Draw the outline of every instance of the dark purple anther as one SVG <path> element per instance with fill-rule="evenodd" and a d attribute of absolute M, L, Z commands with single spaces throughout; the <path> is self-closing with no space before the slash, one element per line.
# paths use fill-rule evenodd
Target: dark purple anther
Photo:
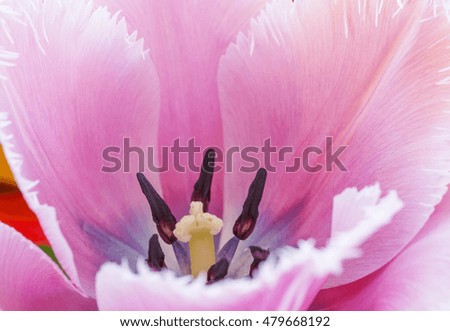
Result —
<path fill-rule="evenodd" d="M 250 267 L 250 271 L 249 273 L 250 277 L 253 277 L 254 272 L 258 269 L 260 263 L 264 261 L 268 258 L 270 254 L 269 250 L 266 250 L 256 246 L 251 246 L 250 249 L 252 255 L 254 259 Z"/>
<path fill-rule="evenodd" d="M 244 240 L 248 238 L 254 230 L 259 213 L 258 208 L 262 198 L 263 193 L 267 175 L 267 171 L 261 167 L 258 172 L 249 189 L 248 194 L 243 207 L 243 211 L 236 221 L 233 228 L 233 232 L 236 237 L 241 240 Z"/>
<path fill-rule="evenodd" d="M 165 262 L 165 256 L 160 245 L 157 234 L 154 234 L 149 241 L 148 258 L 146 261 L 148 265 L 152 270 L 156 271 L 160 271 L 161 269 L 166 267 Z"/>
<path fill-rule="evenodd" d="M 218 262 L 210 267 L 207 273 L 207 284 L 212 284 L 223 279 L 227 276 L 228 273 L 229 263 L 226 259 L 223 258 Z"/>
<path fill-rule="evenodd" d="M 201 170 L 199 178 L 194 186 L 194 190 L 191 197 L 191 201 L 199 201 L 203 203 L 203 208 L 204 212 L 207 212 L 210 201 L 211 193 L 211 186 L 214 172 L 215 152 L 213 149 L 208 149 L 205 153 Z"/>
<path fill-rule="evenodd" d="M 176 220 L 171 212 L 169 207 L 156 191 L 151 184 L 147 179 L 142 173 L 138 173 L 137 176 L 140 186 L 150 205 L 151 210 L 154 222 L 156 223 L 158 232 L 163 240 L 166 244 L 171 244 L 177 240 L 173 233 L 176 225 Z"/>

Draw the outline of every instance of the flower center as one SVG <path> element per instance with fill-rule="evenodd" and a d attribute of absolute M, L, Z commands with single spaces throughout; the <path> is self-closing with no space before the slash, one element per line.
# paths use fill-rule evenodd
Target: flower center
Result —
<path fill-rule="evenodd" d="M 201 272 L 207 272 L 211 266 L 216 264 L 214 239 L 213 236 L 219 234 L 223 226 L 222 220 L 212 214 L 203 212 L 203 203 L 199 201 L 191 202 L 189 215 L 185 216 L 177 223 L 173 234 L 182 242 L 189 243 L 191 263 L 191 273 L 195 278 Z"/>
<path fill-rule="evenodd" d="M 199 178 L 195 184 L 191 199 L 189 215 L 184 216 L 178 223 L 165 202 L 142 173 L 136 174 L 143 193 L 149 203 L 154 221 L 159 234 L 165 243 L 172 246 L 182 274 L 192 274 L 195 278 L 201 273 L 206 273 L 208 285 L 227 277 L 228 269 L 240 242 L 245 240 L 253 233 L 259 214 L 259 205 L 261 201 L 265 184 L 267 173 L 266 169 L 259 169 L 250 187 L 241 213 L 237 218 L 233 227 L 233 237 L 216 253 L 214 241 L 214 236 L 219 234 L 223 226 L 223 221 L 218 217 L 207 212 L 211 196 L 211 187 L 213 176 L 215 156 L 214 150 L 209 149 L 205 154 Z M 159 242 L 159 238 L 156 234 L 150 238 L 147 265 L 156 272 L 166 267 L 165 262 L 165 256 Z M 250 250 L 254 261 L 249 267 L 249 275 L 251 278 L 260 264 L 268 258 L 269 250 L 251 245 Z M 183 243 L 189 243 L 189 253 L 186 250 Z"/>

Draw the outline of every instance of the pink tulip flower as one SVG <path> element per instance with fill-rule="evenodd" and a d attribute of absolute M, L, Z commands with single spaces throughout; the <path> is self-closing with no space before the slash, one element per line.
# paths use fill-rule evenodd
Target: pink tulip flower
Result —
<path fill-rule="evenodd" d="M 0 1 L 0 78 L 0 139 L 18 184 L 29 205 L 36 215 L 67 277 L 50 258 L 12 228 L 0 224 L 0 310 L 21 309 L 194 310 L 405 309 L 450 309 L 450 244 L 450 202 L 445 195 L 449 181 L 450 61 L 448 5 L 446 1 L 249 0 L 183 1 L 153 0 L 69 0 L 65 1 L 5 0 Z M 236 159 L 231 171 L 210 172 L 207 165 L 199 172 L 103 171 L 105 147 L 122 146 L 125 138 L 139 148 L 170 146 L 175 139 L 185 142 L 192 138 L 204 149 L 261 146 L 267 137 L 275 147 L 292 146 L 296 152 L 310 146 L 329 148 L 326 137 L 332 137 L 334 146 L 347 146 L 341 158 L 347 172 L 334 166 L 326 171 L 281 171 L 283 165 L 295 161 L 293 153 L 273 163 L 277 171 L 271 171 L 258 153 L 262 168 L 256 174 L 239 172 L 244 160 Z M 136 158 L 131 158 L 130 169 L 139 169 Z M 316 156 L 312 164 L 324 163 L 324 156 Z M 205 161 L 214 159 L 206 152 Z"/>

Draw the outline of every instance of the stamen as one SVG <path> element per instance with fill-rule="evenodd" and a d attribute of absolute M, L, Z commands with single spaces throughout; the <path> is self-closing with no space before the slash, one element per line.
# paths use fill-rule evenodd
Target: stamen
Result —
<path fill-rule="evenodd" d="M 177 241 L 172 244 L 172 245 L 176 259 L 178 263 L 180 270 L 181 274 L 184 275 L 191 274 L 190 267 L 190 258 L 188 250 L 187 252 L 187 247 L 185 248 L 183 244 L 178 241 Z"/>
<path fill-rule="evenodd" d="M 182 242 L 189 242 L 191 262 L 191 274 L 195 277 L 201 272 L 207 272 L 211 265 L 215 264 L 215 249 L 213 236 L 219 233 L 222 228 L 223 224 L 222 220 L 211 214 L 203 212 L 203 202 L 191 202 L 190 215 L 184 217 L 177 223 L 173 234 Z"/>
<path fill-rule="evenodd" d="M 203 203 L 203 210 L 207 213 L 211 197 L 211 186 L 214 172 L 215 152 L 213 149 L 208 149 L 205 154 L 204 157 L 200 175 L 197 181 L 194 186 L 194 190 L 191 197 L 191 201 L 199 201 Z"/>
<path fill-rule="evenodd" d="M 212 284 L 218 281 L 223 279 L 227 276 L 228 272 L 229 264 L 228 260 L 227 260 L 223 258 L 219 262 L 215 264 L 210 267 L 207 273 L 207 284 Z"/>
<path fill-rule="evenodd" d="M 251 246 L 250 249 L 252 255 L 254 259 L 250 267 L 249 277 L 253 277 L 254 273 L 258 268 L 260 263 L 264 261 L 268 258 L 270 254 L 269 250 L 266 250 L 256 246 Z"/>
<path fill-rule="evenodd" d="M 267 175 L 267 171 L 262 168 L 258 170 L 257 174 L 250 187 L 248 191 L 248 194 L 243 207 L 243 211 L 236 221 L 233 228 L 233 232 L 235 236 L 241 240 L 244 240 L 248 238 L 254 230 L 259 213 L 258 208 L 261 201 L 265 185 Z"/>
<path fill-rule="evenodd" d="M 152 270 L 156 271 L 160 271 L 161 269 L 166 267 L 165 262 L 165 256 L 159 243 L 158 236 L 157 234 L 154 234 L 149 241 L 148 259 L 146 261 L 148 265 Z"/>
<path fill-rule="evenodd" d="M 156 223 L 158 232 L 161 237 L 166 244 L 171 244 L 177 240 L 177 239 L 173 233 L 176 225 L 176 220 L 171 212 L 169 207 L 156 191 L 151 184 L 147 179 L 142 173 L 138 173 L 137 178 L 141 187 L 142 191 L 146 197 L 150 205 L 154 222 Z"/>
<path fill-rule="evenodd" d="M 219 260 L 223 258 L 227 259 L 228 261 L 232 261 L 233 258 L 237 249 L 238 245 L 240 241 L 237 237 L 233 236 L 220 250 L 217 254 L 217 260 Z"/>

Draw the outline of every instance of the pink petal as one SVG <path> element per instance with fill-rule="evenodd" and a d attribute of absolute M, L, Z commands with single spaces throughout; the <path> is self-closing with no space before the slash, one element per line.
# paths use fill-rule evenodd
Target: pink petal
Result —
<path fill-rule="evenodd" d="M 247 27 L 251 17 L 257 14 L 267 0 L 220 0 L 214 1 L 202 0 L 169 1 L 153 0 L 99 0 L 95 2 L 107 5 L 114 12 L 120 10 L 129 23 L 144 39 L 144 44 L 152 50 L 152 58 L 155 63 L 161 83 L 161 115 L 159 127 L 159 146 L 174 146 L 174 139 L 180 139 L 182 146 L 186 146 L 188 140 L 195 137 L 195 144 L 203 149 L 212 146 L 223 148 L 223 138 L 217 87 L 217 70 L 220 56 L 224 54 L 228 45 L 235 37 L 238 31 Z M 174 214 L 180 218 L 188 212 L 191 192 L 198 174 L 194 172 L 171 171 L 160 174 L 165 199 L 170 205 Z M 221 216 L 223 207 L 222 192 L 223 173 L 217 173 L 214 180 L 210 211 Z M 201 153 L 197 152 L 195 160 L 198 167 L 201 163 Z M 187 157 L 180 154 L 181 164 L 187 164 Z M 172 170 L 173 161 L 171 157 L 170 166 Z"/>
<path fill-rule="evenodd" d="M 96 304 L 94 300 L 87 297 L 76 288 L 64 275 L 52 260 L 36 246 L 12 228 L 0 222 L 0 310 L 96 310 Z"/>
<path fill-rule="evenodd" d="M 150 271 L 143 261 L 138 265 L 138 273 L 134 274 L 126 264 L 118 265 L 109 262 L 103 266 L 97 277 L 97 296 L 99 308 L 103 310 L 296 310 L 308 308 L 312 300 L 329 275 L 342 272 L 342 261 L 355 256 L 359 252 L 358 247 L 383 225 L 387 224 L 402 205 L 395 192 L 391 192 L 385 198 L 380 198 L 380 192 L 371 190 L 375 203 L 361 206 L 371 209 L 358 222 L 354 222 L 352 227 L 335 234 L 331 239 L 327 247 L 320 249 L 315 248 L 312 241 L 300 242 L 298 248 L 286 247 L 273 253 L 269 259 L 263 263 L 254 279 L 242 278 L 235 280 L 225 280 L 211 286 L 206 286 L 204 277 L 199 277 L 192 281 L 191 277 L 177 278 L 173 273 L 168 271 L 157 273 Z M 336 204 L 335 208 L 345 207 L 355 203 L 353 195 L 344 190 L 343 197 Z"/>
<path fill-rule="evenodd" d="M 130 138 L 132 146 L 155 146 L 159 106 L 159 92 L 156 72 L 143 47 L 142 41 L 137 41 L 128 35 L 125 21 L 119 21 L 103 8 L 94 11 L 85 1 L 72 0 L 62 1 L 13 1 L 11 6 L 21 13 L 27 24 L 10 24 L 9 28 L 14 44 L 3 42 L 10 50 L 20 54 L 15 66 L 3 72 L 8 79 L 1 86 L 1 108 L 7 112 L 0 116 L 1 138 L 15 175 L 28 203 L 36 214 L 64 269 L 75 283 L 93 295 L 94 276 L 104 261 L 120 261 L 125 255 L 132 260 L 145 253 L 153 226 L 149 206 L 139 187 L 135 174 L 138 168 L 137 157 L 132 155 L 130 173 L 124 173 L 124 167 L 114 173 L 101 172 L 103 166 L 111 167 L 112 163 L 102 160 L 102 150 L 110 146 L 122 147 L 124 138 Z M 157 175 L 147 175 L 159 189 Z"/>
<path fill-rule="evenodd" d="M 450 310 L 450 249 L 448 242 L 450 235 L 450 195 L 448 194 L 422 230 L 401 254 L 381 270 L 354 283 L 322 291 L 316 299 L 312 307 L 314 309 L 349 310 Z"/>
<path fill-rule="evenodd" d="M 450 26 L 440 9 L 434 17 L 433 8 L 427 1 L 409 1 L 400 9 L 395 1 L 325 1 L 319 0 L 291 1 L 277 0 L 269 4 L 252 26 L 248 35 L 241 34 L 222 60 L 219 69 L 220 96 L 224 123 L 225 146 L 262 146 L 265 139 L 271 137 L 273 147 L 292 146 L 298 158 L 309 145 L 325 149 L 326 136 L 334 138 L 332 153 L 342 146 L 349 145 L 339 158 L 349 171 L 341 171 L 334 165 L 331 171 L 308 173 L 302 169 L 287 174 L 284 167 L 293 165 L 292 154 L 286 155 L 286 162 L 276 161 L 276 154 L 272 156 L 276 171 L 269 174 L 260 213 L 260 223 L 248 243 L 275 247 L 284 243 L 294 243 L 300 238 L 314 238 L 322 245 L 329 236 L 331 229 L 331 207 L 333 196 L 348 186 L 362 187 L 377 181 L 386 189 L 395 189 L 406 206 L 390 225 L 384 228 L 364 245 L 365 258 L 351 261 L 342 276 L 328 285 L 337 285 L 358 279 L 383 266 L 404 248 L 422 227 L 447 188 L 450 151 L 447 144 L 450 123 L 448 74 L 450 53 L 447 41 Z M 224 211 L 224 219 L 237 219 L 251 175 L 241 176 L 235 175 L 241 165 L 252 165 L 234 156 L 234 172 L 225 178 L 225 201 L 230 208 Z M 323 156 L 310 158 L 310 166 L 325 162 Z"/>

